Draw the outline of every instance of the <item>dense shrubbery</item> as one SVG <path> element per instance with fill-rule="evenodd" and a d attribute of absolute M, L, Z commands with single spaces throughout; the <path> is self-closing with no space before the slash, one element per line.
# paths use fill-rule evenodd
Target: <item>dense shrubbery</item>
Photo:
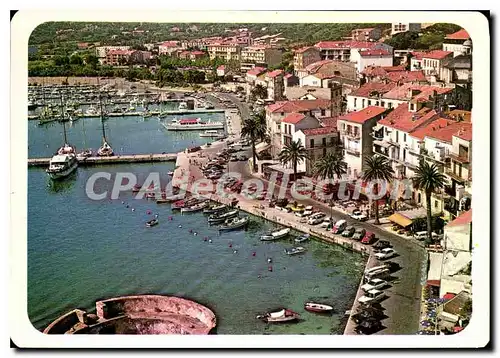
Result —
<path fill-rule="evenodd" d="M 396 49 L 427 49 L 432 50 L 437 49 L 441 49 L 443 41 L 446 35 L 460 30 L 459 26 L 452 24 L 446 24 L 435 24 L 425 29 L 423 29 L 421 33 L 407 32 L 394 35 L 393 37 L 384 41 L 388 45 L 392 46 Z"/>

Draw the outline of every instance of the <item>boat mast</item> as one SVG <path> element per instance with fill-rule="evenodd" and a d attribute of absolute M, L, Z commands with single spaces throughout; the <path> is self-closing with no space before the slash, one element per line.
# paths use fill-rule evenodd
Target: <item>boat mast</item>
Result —
<path fill-rule="evenodd" d="M 97 79 L 98 83 L 98 97 L 99 101 L 100 113 L 102 128 L 103 138 L 104 142 L 106 142 L 106 138 L 104 124 L 103 110 L 101 97 L 100 93 L 99 82 L 99 78 Z"/>
<path fill-rule="evenodd" d="M 61 115 L 61 119 L 63 126 L 64 140 L 64 144 L 66 144 L 68 143 L 67 138 L 65 123 L 64 116 L 64 107 L 63 102 L 62 93 L 60 93 L 60 99 Z"/>

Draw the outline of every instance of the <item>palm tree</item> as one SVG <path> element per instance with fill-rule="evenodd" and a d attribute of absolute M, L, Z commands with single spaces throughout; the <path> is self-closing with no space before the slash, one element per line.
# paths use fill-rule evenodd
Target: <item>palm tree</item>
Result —
<path fill-rule="evenodd" d="M 255 146 L 257 141 L 265 139 L 267 132 L 265 120 L 261 120 L 258 116 L 254 116 L 244 120 L 242 125 L 241 136 L 250 139 L 252 148 L 253 164 L 253 170 L 257 172 L 256 154 L 256 150 Z"/>
<path fill-rule="evenodd" d="M 415 172 L 414 183 L 417 188 L 423 190 L 425 193 L 426 198 L 427 220 L 427 239 L 428 241 L 432 239 L 432 224 L 431 199 L 432 193 L 444 188 L 446 180 L 445 176 L 440 171 L 438 167 L 434 164 L 430 165 L 427 161 L 421 160 L 418 167 Z"/>
<path fill-rule="evenodd" d="M 365 169 L 361 178 L 366 182 L 374 180 L 385 180 L 390 183 L 394 175 L 394 171 L 389 162 L 388 159 L 378 155 L 374 155 L 366 158 L 365 163 Z M 380 224 L 379 217 L 379 212 L 378 199 L 375 199 L 375 223 L 376 225 Z M 376 194 L 378 194 L 378 185 L 376 185 Z"/>
<path fill-rule="evenodd" d="M 292 162 L 294 175 L 294 180 L 296 180 L 297 174 L 297 165 L 308 158 L 308 154 L 305 148 L 301 143 L 300 138 L 296 141 L 292 141 L 284 146 L 280 153 L 278 157 L 282 165 L 286 165 Z"/>
<path fill-rule="evenodd" d="M 266 87 L 260 84 L 258 84 L 251 90 L 251 94 L 254 98 L 259 99 L 263 99 L 267 98 L 267 94 L 268 95 Z"/>

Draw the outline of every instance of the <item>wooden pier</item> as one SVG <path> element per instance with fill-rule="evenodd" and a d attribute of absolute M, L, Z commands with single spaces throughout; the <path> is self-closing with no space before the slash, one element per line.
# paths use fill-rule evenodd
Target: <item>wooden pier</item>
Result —
<path fill-rule="evenodd" d="M 118 164 L 141 163 L 164 162 L 171 161 L 175 161 L 177 157 L 177 153 L 170 153 L 166 154 L 149 154 L 129 155 L 125 155 L 105 157 L 90 157 L 86 158 L 78 159 L 80 166 L 88 166 L 106 164 Z M 41 166 L 44 167 L 49 165 L 51 158 L 29 158 L 28 161 L 28 166 L 33 167 Z"/>

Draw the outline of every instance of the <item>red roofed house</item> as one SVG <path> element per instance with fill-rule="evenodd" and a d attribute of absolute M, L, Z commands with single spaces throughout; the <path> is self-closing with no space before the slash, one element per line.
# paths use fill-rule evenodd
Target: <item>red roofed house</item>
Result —
<path fill-rule="evenodd" d="M 329 117 L 331 116 L 331 101 L 325 100 L 295 100 L 293 101 L 279 101 L 273 104 L 266 106 L 266 124 L 271 136 L 272 153 L 273 157 L 277 156 L 282 146 L 282 120 L 290 114 L 295 113 L 311 116 L 316 118 Z"/>
<path fill-rule="evenodd" d="M 467 55 L 472 54 L 472 43 L 469 35 L 465 29 L 462 29 L 454 33 L 446 36 L 443 42 L 443 51 L 449 51 L 453 52 L 453 56 L 455 57 L 462 54 Z"/>
<path fill-rule="evenodd" d="M 320 53 L 319 49 L 315 47 L 304 47 L 299 49 L 295 50 L 294 57 L 294 68 L 295 74 L 299 70 L 306 68 L 310 64 L 317 62 L 321 60 Z"/>
<path fill-rule="evenodd" d="M 246 74 L 246 81 L 251 84 L 255 84 L 254 83 L 258 76 L 265 72 L 267 70 L 263 67 L 254 67 L 254 68 L 247 71 Z"/>
<path fill-rule="evenodd" d="M 291 143 L 296 131 L 303 129 L 309 129 L 320 128 L 321 125 L 318 119 L 312 116 L 301 113 L 294 112 L 289 114 L 282 119 L 281 124 L 281 142 L 282 146 L 284 146 Z M 304 145 L 304 142 L 301 143 Z"/>
<path fill-rule="evenodd" d="M 225 68 L 225 66 L 223 65 L 219 65 L 221 66 L 218 66 L 216 70 L 217 76 L 222 77 L 224 77 L 226 73 Z"/>
<path fill-rule="evenodd" d="M 459 294 L 462 290 L 471 294 L 471 273 L 470 266 L 472 262 L 472 208 L 462 212 L 452 221 L 447 224 L 444 228 L 443 246 L 445 249 L 443 260 L 440 284 L 440 298 L 449 293 Z"/>
<path fill-rule="evenodd" d="M 372 155 L 373 139 L 371 133 L 373 128 L 384 116 L 387 111 L 385 108 L 370 106 L 357 112 L 352 112 L 339 117 L 337 121 L 337 128 L 340 134 L 340 138 L 344 147 L 344 159 L 348 167 L 348 177 L 353 178 L 358 178 L 362 171 L 366 158 Z"/>
<path fill-rule="evenodd" d="M 446 63 L 453 58 L 453 52 L 438 50 L 433 50 L 422 55 L 422 69 L 424 73 L 428 78 L 431 77 L 435 79 L 429 82 L 434 82 L 443 78 L 443 68 Z"/>
<path fill-rule="evenodd" d="M 380 39 L 382 34 L 382 32 L 380 28 L 362 28 L 360 29 L 356 29 L 352 30 L 351 34 L 352 40 L 357 41 L 376 41 Z"/>
<path fill-rule="evenodd" d="M 280 101 L 285 99 L 284 94 L 284 70 L 276 70 L 274 71 L 270 71 L 265 74 L 265 79 L 267 83 L 268 99 L 271 99 L 275 101 Z"/>
<path fill-rule="evenodd" d="M 397 86 L 396 83 L 372 82 L 363 85 L 349 94 L 347 97 L 347 112 L 357 111 L 372 105 L 379 106 L 387 108 L 392 108 L 392 104 L 384 102 L 381 97 L 385 93 Z"/>
<path fill-rule="evenodd" d="M 321 41 L 314 46 L 319 49 L 321 54 L 321 59 L 326 60 L 334 60 L 348 62 L 356 62 L 356 55 L 358 51 L 365 50 L 372 50 L 381 49 L 386 50 L 392 54 L 393 48 L 386 44 L 378 42 L 358 41 Z"/>
<path fill-rule="evenodd" d="M 393 66 L 393 53 L 383 49 L 373 49 L 371 50 L 363 50 L 359 51 L 352 56 L 356 61 L 356 66 L 358 73 L 362 72 L 366 66 Z"/>
<path fill-rule="evenodd" d="M 161 55 L 166 55 L 170 56 L 177 51 L 182 49 L 183 48 L 179 45 L 178 41 L 166 41 L 159 45 L 158 50 L 158 54 Z"/>
<path fill-rule="evenodd" d="M 105 60 L 105 64 L 113 66 L 126 65 L 129 61 L 131 54 L 135 51 L 129 50 L 121 50 L 118 49 L 114 50 L 109 50 L 106 54 Z"/>

